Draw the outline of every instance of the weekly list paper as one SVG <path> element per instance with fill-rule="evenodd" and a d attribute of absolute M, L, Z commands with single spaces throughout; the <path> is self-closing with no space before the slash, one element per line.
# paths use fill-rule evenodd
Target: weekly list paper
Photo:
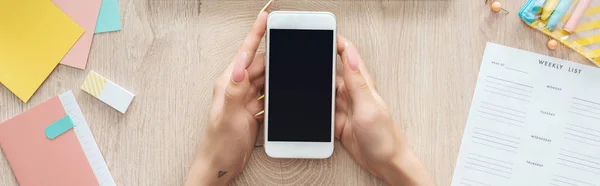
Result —
<path fill-rule="evenodd" d="M 555 58 L 491 43 L 488 43 L 483 58 L 453 178 L 452 186 L 525 186 L 540 185 L 569 186 L 573 185 L 590 186 L 600 186 L 600 69 Z"/>

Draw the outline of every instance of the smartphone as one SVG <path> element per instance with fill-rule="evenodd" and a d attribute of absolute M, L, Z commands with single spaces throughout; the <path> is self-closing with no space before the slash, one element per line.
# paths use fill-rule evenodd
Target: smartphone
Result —
<path fill-rule="evenodd" d="M 268 156 L 276 158 L 296 158 L 319 159 L 327 158 L 332 155 L 334 147 L 335 76 L 336 64 L 336 18 L 332 13 L 320 12 L 276 11 L 269 14 L 267 22 L 266 40 L 267 50 L 265 58 L 266 72 L 265 99 L 265 151 Z"/>

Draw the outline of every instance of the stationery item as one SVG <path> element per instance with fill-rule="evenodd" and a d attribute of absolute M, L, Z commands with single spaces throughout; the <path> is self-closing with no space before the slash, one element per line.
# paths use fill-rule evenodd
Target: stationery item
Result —
<path fill-rule="evenodd" d="M 94 33 L 92 32 L 95 28 L 100 6 L 101 0 L 53 0 L 51 1 L 62 10 L 86 31 L 83 34 L 75 44 L 59 63 L 61 64 L 81 69 L 85 69 L 88 59 Z"/>
<path fill-rule="evenodd" d="M 502 8 L 502 4 L 500 2 L 496 1 L 497 2 L 493 2 L 491 5 L 491 7 L 492 11 L 496 12 L 500 12 Z"/>
<path fill-rule="evenodd" d="M 536 19 L 536 15 L 542 7 L 544 4 L 545 0 L 531 0 L 533 1 L 528 1 L 526 5 L 520 10 L 519 14 L 525 22 L 530 23 L 531 23 Z"/>
<path fill-rule="evenodd" d="M 558 46 L 558 41 L 554 40 L 555 39 L 550 39 L 547 43 L 547 45 L 548 49 L 553 50 L 555 50 Z"/>
<path fill-rule="evenodd" d="M 480 185 L 598 185 L 600 181 L 600 103 L 600 69 L 580 64 L 491 43 L 488 43 L 485 50 L 462 141 L 451 186 Z"/>
<path fill-rule="evenodd" d="M 550 30 L 554 29 L 554 28 L 559 22 L 563 17 L 573 2 L 573 0 L 561 0 L 556 7 L 556 8 L 548 20 L 547 26 L 546 28 Z"/>
<path fill-rule="evenodd" d="M 50 139 L 54 139 L 65 132 L 74 127 L 74 124 L 69 116 L 67 115 L 55 122 L 46 127 L 45 131 L 46 137 Z"/>
<path fill-rule="evenodd" d="M 119 11 L 118 2 L 117 0 L 102 0 L 101 6 L 94 33 L 99 33 L 115 31 L 121 30 L 120 17 Z"/>
<path fill-rule="evenodd" d="M 93 71 L 90 71 L 84 82 L 81 87 L 81 89 L 95 97 L 122 113 L 125 113 L 132 101 L 135 95 L 102 76 L 97 73 Z"/>
<path fill-rule="evenodd" d="M 0 124 L 0 146 L 12 169 L 18 183 L 22 186 L 57 185 L 72 186 L 86 185 L 113 186 L 115 183 L 102 156 L 72 92 L 68 91 L 45 102 L 23 113 Z M 75 125 L 70 128 L 62 125 Z M 61 130 L 54 131 L 54 127 Z"/>
<path fill-rule="evenodd" d="M 579 19 L 579 24 L 575 24 L 573 31 L 564 30 L 563 28 L 568 28 L 566 24 L 570 18 L 578 16 L 576 12 L 581 3 L 588 4 L 582 0 L 566 0 L 560 1 L 560 5 L 548 21 L 541 20 L 540 17 L 541 13 L 536 10 L 539 0 L 528 0 L 526 4 L 519 10 L 519 15 L 526 24 L 550 37 L 552 39 L 556 40 L 565 46 L 576 51 L 598 66 L 600 66 L 600 1 L 590 1 L 588 7 Z M 563 16 L 557 16 L 554 19 L 556 13 L 556 15 L 562 14 L 561 9 L 566 10 Z M 576 4 L 578 6 L 570 6 Z M 551 30 L 548 28 L 555 28 Z"/>
<path fill-rule="evenodd" d="M 564 27 L 564 30 L 568 32 L 573 32 L 579 21 L 583 15 L 590 5 L 591 1 L 592 0 L 579 0 L 579 2 L 577 5 L 570 18 L 567 22 Z"/>
<path fill-rule="evenodd" d="M 559 0 L 547 0 L 542 10 L 541 19 L 543 20 L 547 20 L 553 12 L 558 4 L 559 2 Z"/>
<path fill-rule="evenodd" d="M 5 86 L 24 102 L 27 102 L 38 88 L 73 45 L 83 33 L 83 29 L 79 26 L 51 2 L 46 0 L 11 0 L 7 1 L 0 1 L 0 25 L 2 25 L 0 32 L 0 83 Z"/>

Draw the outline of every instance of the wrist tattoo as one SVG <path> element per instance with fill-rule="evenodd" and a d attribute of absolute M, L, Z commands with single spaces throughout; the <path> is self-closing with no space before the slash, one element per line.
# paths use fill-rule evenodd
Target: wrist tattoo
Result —
<path fill-rule="evenodd" d="M 227 171 L 223 171 L 219 170 L 218 173 L 218 178 L 222 177 L 223 176 L 227 173 Z"/>

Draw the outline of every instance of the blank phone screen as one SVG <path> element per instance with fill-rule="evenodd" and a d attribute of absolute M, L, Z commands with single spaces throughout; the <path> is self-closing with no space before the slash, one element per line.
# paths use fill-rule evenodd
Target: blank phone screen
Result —
<path fill-rule="evenodd" d="M 334 34 L 333 30 L 307 30 L 285 29 L 270 29 L 269 52 L 269 63 L 268 112 L 268 141 L 331 142 L 332 100 L 332 72 L 334 64 L 333 58 L 334 50 L 333 44 Z"/>

